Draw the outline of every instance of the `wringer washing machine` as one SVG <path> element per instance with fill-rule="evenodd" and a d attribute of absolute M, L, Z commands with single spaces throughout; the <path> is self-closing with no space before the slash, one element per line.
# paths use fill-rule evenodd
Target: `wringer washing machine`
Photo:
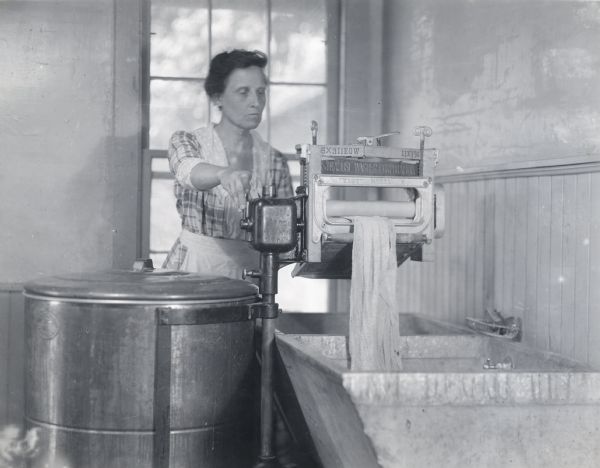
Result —
<path fill-rule="evenodd" d="M 261 394 L 260 453 L 257 467 L 278 466 L 273 447 L 273 360 L 275 327 L 280 308 L 276 302 L 278 269 L 295 262 L 294 275 L 316 278 L 350 278 L 352 266 L 353 216 L 384 216 L 392 219 L 396 232 L 398 265 L 408 259 L 422 261 L 432 258 L 432 241 L 444 232 L 444 201 L 442 188 L 433 183 L 438 151 L 424 148 L 425 138 L 431 135 L 431 129 L 419 126 L 414 133 L 420 137 L 420 148 L 393 148 L 381 146 L 382 136 L 360 138 L 356 145 L 317 145 L 317 123 L 312 124 L 312 143 L 297 147 L 301 168 L 301 183 L 294 198 L 278 199 L 273 186 L 268 186 L 261 197 L 247 201 L 242 225 L 253 248 L 260 252 L 260 270 L 244 272 L 246 276 L 258 279 L 258 286 L 240 280 L 153 269 L 151 262 L 137 261 L 133 271 L 113 271 L 42 278 L 26 285 L 26 426 L 38 429 L 43 450 L 30 463 L 31 468 L 50 466 L 98 468 L 185 468 L 194 466 L 232 468 L 245 465 L 253 452 L 251 423 L 252 393 L 254 319 L 261 319 Z"/>

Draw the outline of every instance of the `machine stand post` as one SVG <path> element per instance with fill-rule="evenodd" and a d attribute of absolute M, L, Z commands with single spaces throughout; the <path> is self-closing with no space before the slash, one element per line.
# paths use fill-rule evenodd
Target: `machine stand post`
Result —
<path fill-rule="evenodd" d="M 260 387 L 261 397 L 260 422 L 260 452 L 259 459 L 253 468 L 273 468 L 280 467 L 273 446 L 274 435 L 273 394 L 274 356 L 276 317 L 262 317 L 261 356 L 261 383 Z M 261 267 L 260 286 L 263 304 L 268 304 L 277 309 L 275 298 L 277 291 L 277 254 L 272 252 L 261 252 Z"/>

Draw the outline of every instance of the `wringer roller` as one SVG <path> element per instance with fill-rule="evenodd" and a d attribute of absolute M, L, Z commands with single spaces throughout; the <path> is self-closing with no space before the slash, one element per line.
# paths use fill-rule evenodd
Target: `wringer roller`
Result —
<path fill-rule="evenodd" d="M 398 266 L 409 258 L 416 261 L 433 260 L 433 239 L 441 237 L 444 230 L 444 194 L 442 186 L 434 184 L 434 169 L 438 160 L 438 150 L 425 148 L 425 138 L 432 135 L 430 127 L 415 127 L 414 134 L 420 138 L 420 148 L 396 148 L 381 146 L 381 140 L 391 134 L 358 138 L 357 144 L 341 145 L 317 145 L 318 123 L 312 121 L 312 144 L 297 145 L 297 151 L 301 166 L 301 183 L 294 198 L 278 198 L 273 185 L 265 188 L 262 197 L 247 201 L 244 218 L 241 223 L 253 248 L 260 252 L 260 270 L 245 271 L 244 276 L 258 278 L 262 302 L 261 385 L 261 451 L 257 467 L 279 466 L 272 447 L 273 429 L 273 360 L 275 324 L 279 311 L 275 298 L 277 291 L 277 271 L 281 266 L 297 263 L 292 275 L 314 278 L 342 279 L 351 277 L 352 262 L 353 216 L 383 216 L 393 220 L 397 238 L 396 248 Z"/>

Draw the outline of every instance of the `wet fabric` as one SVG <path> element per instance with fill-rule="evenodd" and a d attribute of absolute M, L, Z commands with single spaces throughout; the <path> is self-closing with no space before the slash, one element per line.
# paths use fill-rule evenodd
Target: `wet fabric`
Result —
<path fill-rule="evenodd" d="M 396 235 L 391 219 L 380 217 L 354 217 L 354 229 L 350 307 L 349 348 L 352 370 L 363 371 L 401 370 L 402 366 L 400 357 L 399 340 L 400 335 L 396 296 L 396 273 L 397 269 L 396 250 Z"/>

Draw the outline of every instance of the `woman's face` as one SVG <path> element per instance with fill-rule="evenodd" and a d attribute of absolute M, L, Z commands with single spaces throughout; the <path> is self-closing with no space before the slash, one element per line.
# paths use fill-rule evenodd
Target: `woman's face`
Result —
<path fill-rule="evenodd" d="M 221 106 L 222 118 L 237 127 L 246 130 L 255 129 L 261 121 L 263 111 L 266 101 L 266 79 L 263 71 L 260 67 L 252 66 L 251 67 L 234 69 L 228 77 L 225 84 L 225 90 L 217 99 L 217 104 Z"/>

